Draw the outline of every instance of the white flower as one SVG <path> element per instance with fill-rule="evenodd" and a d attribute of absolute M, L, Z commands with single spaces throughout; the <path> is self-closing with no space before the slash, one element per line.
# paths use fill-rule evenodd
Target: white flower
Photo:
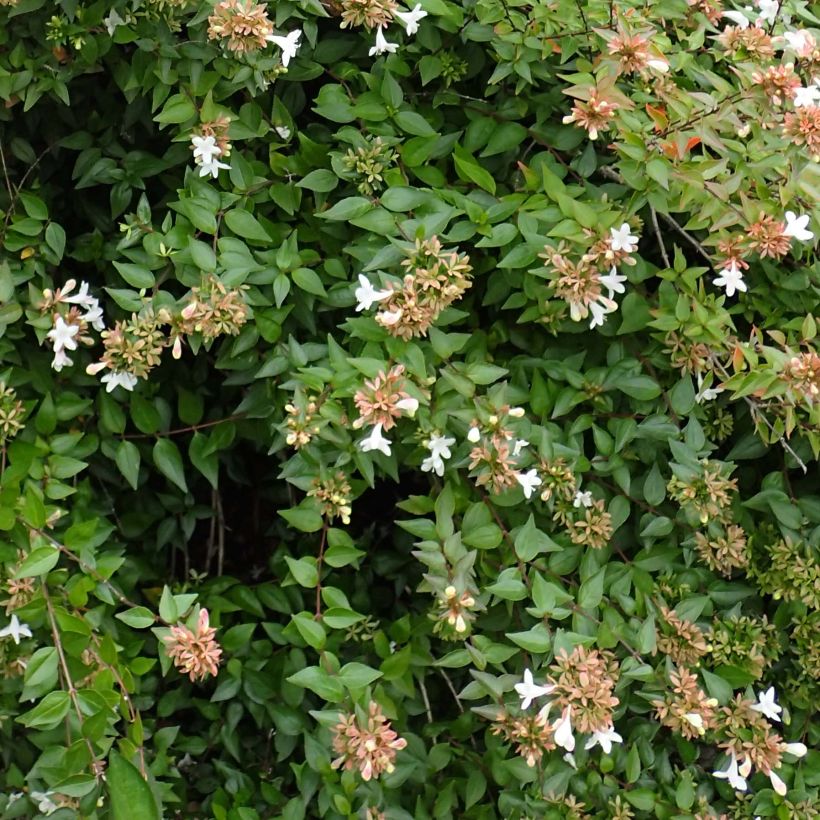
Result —
<path fill-rule="evenodd" d="M 383 32 L 383 26 L 379 26 L 376 35 L 376 43 L 369 51 L 369 57 L 378 56 L 385 53 L 393 53 L 398 49 L 399 45 L 398 43 L 392 43 L 387 41 Z"/>
<path fill-rule="evenodd" d="M 208 161 L 204 161 L 201 163 L 199 175 L 200 177 L 204 177 L 210 174 L 214 179 L 218 177 L 219 171 L 221 169 L 230 170 L 231 166 L 229 164 L 221 162 L 215 158 Z"/>
<path fill-rule="evenodd" d="M 523 711 L 529 708 L 533 700 L 539 697 L 548 695 L 553 691 L 555 687 L 551 685 L 540 686 L 534 684 L 533 676 L 531 670 L 525 668 L 523 682 L 514 685 L 515 690 L 521 699 L 521 707 Z"/>
<path fill-rule="evenodd" d="M 356 311 L 369 310 L 375 302 L 379 302 L 390 297 L 393 291 L 389 290 L 376 290 L 367 277 L 362 274 L 358 275 L 359 284 L 354 293 L 357 302 Z"/>
<path fill-rule="evenodd" d="M 278 125 L 274 127 L 275 131 L 280 138 L 284 140 L 289 140 L 292 134 L 291 130 L 288 126 L 282 125 Z"/>
<path fill-rule="evenodd" d="M 795 90 L 795 95 L 793 99 L 793 103 L 796 108 L 814 106 L 820 99 L 820 88 L 815 84 L 811 84 L 806 87 L 800 87 Z"/>
<path fill-rule="evenodd" d="M 525 473 L 517 472 L 515 475 L 516 479 L 521 486 L 523 490 L 525 498 L 528 499 L 532 496 L 534 489 L 542 483 L 541 479 L 538 477 L 537 470 L 534 468 Z"/>
<path fill-rule="evenodd" d="M 414 35 L 418 30 L 418 24 L 420 20 L 427 16 L 427 12 L 422 9 L 419 3 L 409 12 L 394 12 L 394 16 L 398 18 L 405 24 L 407 35 Z"/>
<path fill-rule="evenodd" d="M 524 408 L 519 406 L 509 408 L 508 413 L 509 417 L 518 418 L 523 418 L 526 412 Z"/>
<path fill-rule="evenodd" d="M 572 768 L 577 770 L 577 764 L 574 755 L 570 752 L 568 752 L 563 755 L 563 760 L 571 766 Z"/>
<path fill-rule="evenodd" d="M 374 427 L 370 434 L 359 442 L 360 449 L 364 452 L 369 452 L 373 450 L 378 450 L 388 456 L 391 456 L 390 441 L 382 435 L 382 424 L 378 423 Z"/>
<path fill-rule="evenodd" d="M 571 707 L 567 705 L 561 717 L 552 724 L 554 732 L 553 738 L 556 745 L 570 752 L 574 751 L 575 745 L 575 739 L 572 731 L 571 720 Z"/>
<path fill-rule="evenodd" d="M 808 31 L 802 30 L 798 30 L 791 32 L 784 32 L 783 38 L 791 49 L 795 51 L 800 57 L 807 57 L 813 49 L 815 44 L 814 37 Z"/>
<path fill-rule="evenodd" d="M 51 366 L 56 372 L 60 372 L 65 366 L 70 366 L 73 364 L 73 360 L 69 358 L 63 349 L 55 351 Z"/>
<path fill-rule="evenodd" d="M 108 17 L 104 18 L 103 22 L 108 32 L 109 36 L 113 36 L 117 27 L 125 24 L 125 20 L 121 17 L 115 9 L 110 10 Z"/>
<path fill-rule="evenodd" d="M 418 400 L 414 398 L 408 397 L 398 401 L 395 406 L 406 413 L 411 418 L 413 418 L 419 406 Z"/>
<path fill-rule="evenodd" d="M 96 299 L 93 299 L 94 304 L 89 306 L 86 312 L 81 315 L 82 320 L 89 324 L 96 330 L 101 331 L 105 329 L 105 325 L 103 319 L 103 311 Z"/>
<path fill-rule="evenodd" d="M 730 752 L 730 764 L 726 771 L 715 771 L 714 776 L 719 779 L 727 779 L 729 783 L 735 790 L 742 791 L 746 791 L 748 787 L 746 780 L 740 773 L 738 769 L 738 762 L 733 752 Z"/>
<path fill-rule="evenodd" d="M 776 793 L 781 796 L 785 796 L 787 792 L 787 787 L 785 783 L 774 771 L 770 771 L 769 775 L 772 786 Z"/>
<path fill-rule="evenodd" d="M 577 490 L 573 502 L 573 507 L 578 508 L 582 507 L 588 508 L 593 505 L 593 497 L 591 491 L 582 492 Z"/>
<path fill-rule="evenodd" d="M 287 67 L 290 61 L 296 54 L 299 47 L 299 40 L 302 33 L 301 29 L 295 29 L 283 37 L 271 34 L 266 36 L 266 40 L 273 43 L 280 48 L 282 52 L 281 56 L 282 66 Z"/>
<path fill-rule="evenodd" d="M 603 325 L 606 315 L 617 310 L 617 303 L 610 299 L 601 295 L 598 300 L 590 303 L 589 308 L 592 318 L 590 322 L 590 329 Z"/>
<path fill-rule="evenodd" d="M 431 454 L 422 462 L 421 469 L 425 472 L 433 471 L 439 476 L 443 476 L 445 467 L 444 459 L 449 459 L 452 454 L 449 446 L 455 443 L 455 439 L 433 433 L 426 444 Z"/>
<path fill-rule="evenodd" d="M 194 144 L 193 156 L 197 163 L 209 163 L 215 158 L 222 155 L 222 150 L 218 145 L 214 136 L 210 135 L 203 137 L 194 134 L 191 139 L 193 146 Z"/>
<path fill-rule="evenodd" d="M 469 430 L 467 436 L 468 441 L 472 443 L 476 443 L 480 441 L 481 435 L 479 427 L 476 425 L 472 425 Z"/>
<path fill-rule="evenodd" d="M 79 325 L 68 324 L 64 321 L 63 317 L 58 315 L 53 328 L 47 333 L 47 337 L 51 339 L 53 348 L 55 353 L 65 349 L 72 350 L 77 350 L 77 342 L 75 338 L 79 332 Z"/>
<path fill-rule="evenodd" d="M 776 20 L 778 12 L 780 8 L 780 0 L 756 0 L 756 3 L 760 11 L 759 19 L 768 23 L 774 23 Z"/>
<path fill-rule="evenodd" d="M 782 707 L 775 703 L 775 690 L 773 686 L 767 690 L 758 694 L 758 701 L 750 707 L 753 710 L 761 713 L 771 720 L 776 722 L 780 722 L 780 714 L 782 711 Z"/>
<path fill-rule="evenodd" d="M 703 388 L 703 375 L 699 373 L 697 377 L 698 391 L 695 397 L 696 403 L 701 403 L 704 401 L 713 401 L 720 393 L 724 392 L 724 388 L 719 387 Z"/>
<path fill-rule="evenodd" d="M 619 229 L 613 228 L 610 229 L 611 240 L 610 245 L 612 251 L 623 251 L 627 253 L 631 253 L 637 249 L 638 237 L 631 234 L 631 229 L 628 223 L 624 222 Z"/>
<path fill-rule="evenodd" d="M 684 719 L 694 727 L 702 736 L 705 732 L 704 721 L 702 715 L 696 712 L 684 713 Z"/>
<path fill-rule="evenodd" d="M 20 622 L 16 614 L 12 614 L 10 623 L 0 631 L 0 638 L 11 636 L 15 644 L 19 645 L 21 637 L 32 637 L 32 633 L 28 625 Z"/>
<path fill-rule="evenodd" d="M 609 274 L 605 276 L 599 276 L 599 280 L 601 284 L 608 289 L 608 297 L 612 300 L 614 293 L 625 294 L 625 288 L 622 283 L 627 281 L 627 276 L 618 275 L 616 267 L 614 265 Z"/>
<path fill-rule="evenodd" d="M 750 23 L 747 17 L 741 11 L 727 11 L 729 12 L 724 12 L 722 16 L 729 19 L 737 26 L 742 29 L 746 29 L 749 27 Z"/>
<path fill-rule="evenodd" d="M 743 275 L 735 260 L 732 260 L 729 266 L 723 270 L 722 275 L 716 278 L 712 284 L 724 288 L 727 296 L 731 297 L 738 291 L 747 292 L 747 287 L 743 279 Z"/>
<path fill-rule="evenodd" d="M 523 439 L 516 439 L 513 450 L 512 455 L 514 457 L 518 457 L 523 449 L 529 446 L 529 442 Z"/>
<path fill-rule="evenodd" d="M 402 311 L 400 308 L 394 311 L 383 311 L 377 314 L 376 318 L 380 319 L 382 324 L 389 326 L 391 326 L 398 323 L 402 316 Z"/>
<path fill-rule="evenodd" d="M 71 296 L 66 295 L 71 292 L 76 284 L 76 280 L 69 279 L 62 291 L 61 301 L 65 303 L 84 305 L 88 305 L 92 302 L 96 302 L 96 298 L 89 294 L 89 283 L 85 281 L 81 282 L 79 291 L 75 294 Z"/>
<path fill-rule="evenodd" d="M 801 742 L 795 742 L 791 743 L 785 743 L 785 752 L 801 759 L 807 754 L 807 746 Z"/>
<path fill-rule="evenodd" d="M 814 238 L 813 232 L 807 229 L 810 218 L 809 214 L 798 216 L 793 211 L 786 211 L 785 216 L 786 222 L 786 226 L 782 234 L 787 237 L 792 237 L 802 242 L 809 241 Z"/>
<path fill-rule="evenodd" d="M 611 753 L 613 743 L 623 743 L 623 739 L 621 735 L 615 731 L 614 726 L 610 726 L 608 729 L 601 731 L 596 731 L 587 741 L 584 748 L 588 750 L 592 748 L 596 745 L 600 745 L 604 753 L 609 754 Z"/>
<path fill-rule="evenodd" d="M 32 800 L 38 803 L 38 809 L 42 814 L 49 815 L 55 812 L 60 808 L 50 797 L 51 792 L 45 792 L 31 791 L 30 796 Z"/>
<path fill-rule="evenodd" d="M 111 393 L 118 385 L 128 391 L 132 391 L 136 385 L 138 380 L 135 375 L 126 371 L 110 371 L 101 378 L 102 383 L 106 384 L 106 392 Z"/>
<path fill-rule="evenodd" d="M 669 69 L 669 65 L 666 61 L 659 58 L 652 58 L 647 61 L 647 65 L 652 68 L 662 73 L 666 73 Z"/>

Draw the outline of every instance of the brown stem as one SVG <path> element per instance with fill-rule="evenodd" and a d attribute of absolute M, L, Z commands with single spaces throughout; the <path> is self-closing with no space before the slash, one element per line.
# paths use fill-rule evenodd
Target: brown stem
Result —
<path fill-rule="evenodd" d="M 321 593 L 322 587 L 321 582 L 321 578 L 326 541 L 327 537 L 328 525 L 326 519 L 323 523 L 318 559 L 317 560 L 317 581 L 315 603 L 315 614 L 317 619 L 321 618 Z"/>
<path fill-rule="evenodd" d="M 237 413 L 225 418 L 174 429 L 165 432 L 148 434 L 124 434 L 119 436 L 120 439 L 146 439 L 168 437 L 189 432 L 193 432 L 215 426 L 225 422 L 240 420 L 245 417 L 245 413 Z"/>

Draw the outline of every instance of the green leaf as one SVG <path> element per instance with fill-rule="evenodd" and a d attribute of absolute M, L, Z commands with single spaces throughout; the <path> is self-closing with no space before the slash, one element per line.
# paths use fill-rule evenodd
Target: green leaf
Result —
<path fill-rule="evenodd" d="M 187 95 L 181 94 L 175 94 L 168 98 L 161 112 L 154 117 L 154 121 L 163 124 L 180 124 L 196 117 L 196 108 L 193 102 Z"/>
<path fill-rule="evenodd" d="M 560 551 L 561 547 L 552 540 L 548 535 L 537 528 L 535 524 L 534 514 L 530 514 L 526 523 L 516 532 L 514 544 L 516 553 L 522 561 L 531 561 L 540 554 L 549 552 Z"/>
<path fill-rule="evenodd" d="M 298 584 L 306 588 L 315 588 L 319 580 L 316 558 L 306 557 L 295 559 L 289 556 L 285 556 L 285 560 L 287 564 L 291 574 Z"/>
<path fill-rule="evenodd" d="M 293 527 L 303 532 L 315 532 L 321 529 L 323 521 L 321 514 L 312 509 L 296 507 L 291 509 L 279 510 L 278 513 Z"/>
<path fill-rule="evenodd" d="M 310 666 L 302 669 L 285 679 L 291 684 L 309 689 L 325 700 L 331 702 L 341 702 L 345 697 L 345 691 L 342 683 L 338 678 L 330 676 L 324 669 L 316 666 Z"/>
<path fill-rule="evenodd" d="M 362 689 L 371 684 L 382 676 L 382 672 L 358 662 L 351 662 L 344 665 L 340 670 L 338 674 L 340 679 L 345 687 L 349 689 Z"/>
<path fill-rule="evenodd" d="M 116 751 L 111 751 L 108 758 L 109 762 L 106 778 L 112 816 L 113 820 L 160 820 L 161 816 L 155 799 L 150 787 L 140 774 L 139 770 Z"/>
<path fill-rule="evenodd" d="M 58 562 L 60 555 L 59 550 L 53 547 L 44 547 L 33 550 L 20 565 L 15 574 L 15 578 L 24 578 L 43 575 L 49 572 Z"/>
<path fill-rule="evenodd" d="M 394 121 L 399 128 L 406 133 L 416 136 L 422 137 L 435 136 L 436 132 L 423 116 L 413 111 L 407 110 L 397 112 L 393 117 Z"/>
<path fill-rule="evenodd" d="M 540 654 L 548 652 L 552 643 L 551 637 L 544 624 L 538 623 L 529 630 L 518 632 L 507 633 L 507 637 L 517 645 L 529 652 Z"/>
<path fill-rule="evenodd" d="M 156 280 L 152 272 L 140 266 L 133 264 L 114 261 L 114 266 L 126 282 L 133 287 L 139 289 L 148 289 L 154 287 Z"/>
<path fill-rule="evenodd" d="M 603 567 L 581 584 L 578 593 L 577 603 L 579 607 L 587 611 L 595 609 L 600 603 L 603 597 L 604 580 L 607 567 Z"/>
<path fill-rule="evenodd" d="M 131 487 L 136 491 L 138 484 L 139 471 L 140 463 L 140 454 L 138 448 L 132 442 L 125 440 L 121 440 L 117 446 L 115 458 L 116 465 Z"/>
<path fill-rule="evenodd" d="M 68 692 L 61 690 L 51 692 L 44 697 L 36 707 L 16 719 L 28 728 L 47 730 L 55 728 L 62 723 L 70 708 L 70 698 Z"/>
<path fill-rule="evenodd" d="M 271 238 L 254 216 L 245 210 L 238 209 L 234 209 L 225 213 L 224 217 L 224 221 L 228 228 L 242 238 L 257 242 L 271 244 Z"/>
<path fill-rule="evenodd" d="M 181 455 L 175 443 L 168 438 L 159 438 L 153 448 L 153 459 L 154 463 L 161 473 L 180 489 L 184 492 L 188 491 Z"/>
<path fill-rule="evenodd" d="M 472 182 L 492 194 L 495 194 L 496 188 L 495 181 L 488 171 L 481 167 L 474 157 L 460 145 L 457 142 L 454 147 L 454 152 L 453 156 L 456 172 L 461 179 L 467 181 Z"/>
<path fill-rule="evenodd" d="M 132 627 L 139 629 L 151 626 L 155 623 L 155 616 L 147 607 L 137 606 L 131 608 L 125 612 L 117 613 L 115 617 Z"/>
<path fill-rule="evenodd" d="M 326 634 L 322 625 L 306 612 L 303 612 L 292 615 L 292 621 L 301 636 L 306 643 L 318 651 L 324 647 L 326 640 Z"/>
<path fill-rule="evenodd" d="M 334 172 L 328 169 L 317 169 L 307 174 L 304 178 L 297 183 L 297 186 L 303 188 L 317 192 L 327 192 L 331 191 L 337 187 L 339 183 L 339 179 Z"/>
<path fill-rule="evenodd" d="M 180 613 L 173 595 L 169 587 L 164 585 L 159 605 L 159 614 L 161 619 L 168 624 L 173 624 L 177 622 L 180 616 Z"/>

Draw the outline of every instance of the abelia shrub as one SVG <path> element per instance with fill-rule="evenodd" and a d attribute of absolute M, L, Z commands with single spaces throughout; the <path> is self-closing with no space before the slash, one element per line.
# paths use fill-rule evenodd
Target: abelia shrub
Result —
<path fill-rule="evenodd" d="M 817 254 L 820 133 L 820 38 L 815 7 L 793 0 L 631 3 L 384 0 L 65 1 L 0 0 L 0 705 L 2 817 L 189 818 L 751 818 L 818 818 L 820 628 L 820 267 Z"/>

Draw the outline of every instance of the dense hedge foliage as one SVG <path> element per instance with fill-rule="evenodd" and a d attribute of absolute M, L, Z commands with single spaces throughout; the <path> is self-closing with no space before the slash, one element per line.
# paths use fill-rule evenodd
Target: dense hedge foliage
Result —
<path fill-rule="evenodd" d="M 820 168 L 820 10 L 800 0 L 758 0 L 755 7 L 701 0 L 616 3 L 599 0 L 428 0 L 408 9 L 391 0 L 221 0 L 217 4 L 173 0 L 0 0 L 0 604 L 1 817 L 184 818 L 687 818 L 819 818 L 820 440 L 820 265 L 815 249 Z"/>

